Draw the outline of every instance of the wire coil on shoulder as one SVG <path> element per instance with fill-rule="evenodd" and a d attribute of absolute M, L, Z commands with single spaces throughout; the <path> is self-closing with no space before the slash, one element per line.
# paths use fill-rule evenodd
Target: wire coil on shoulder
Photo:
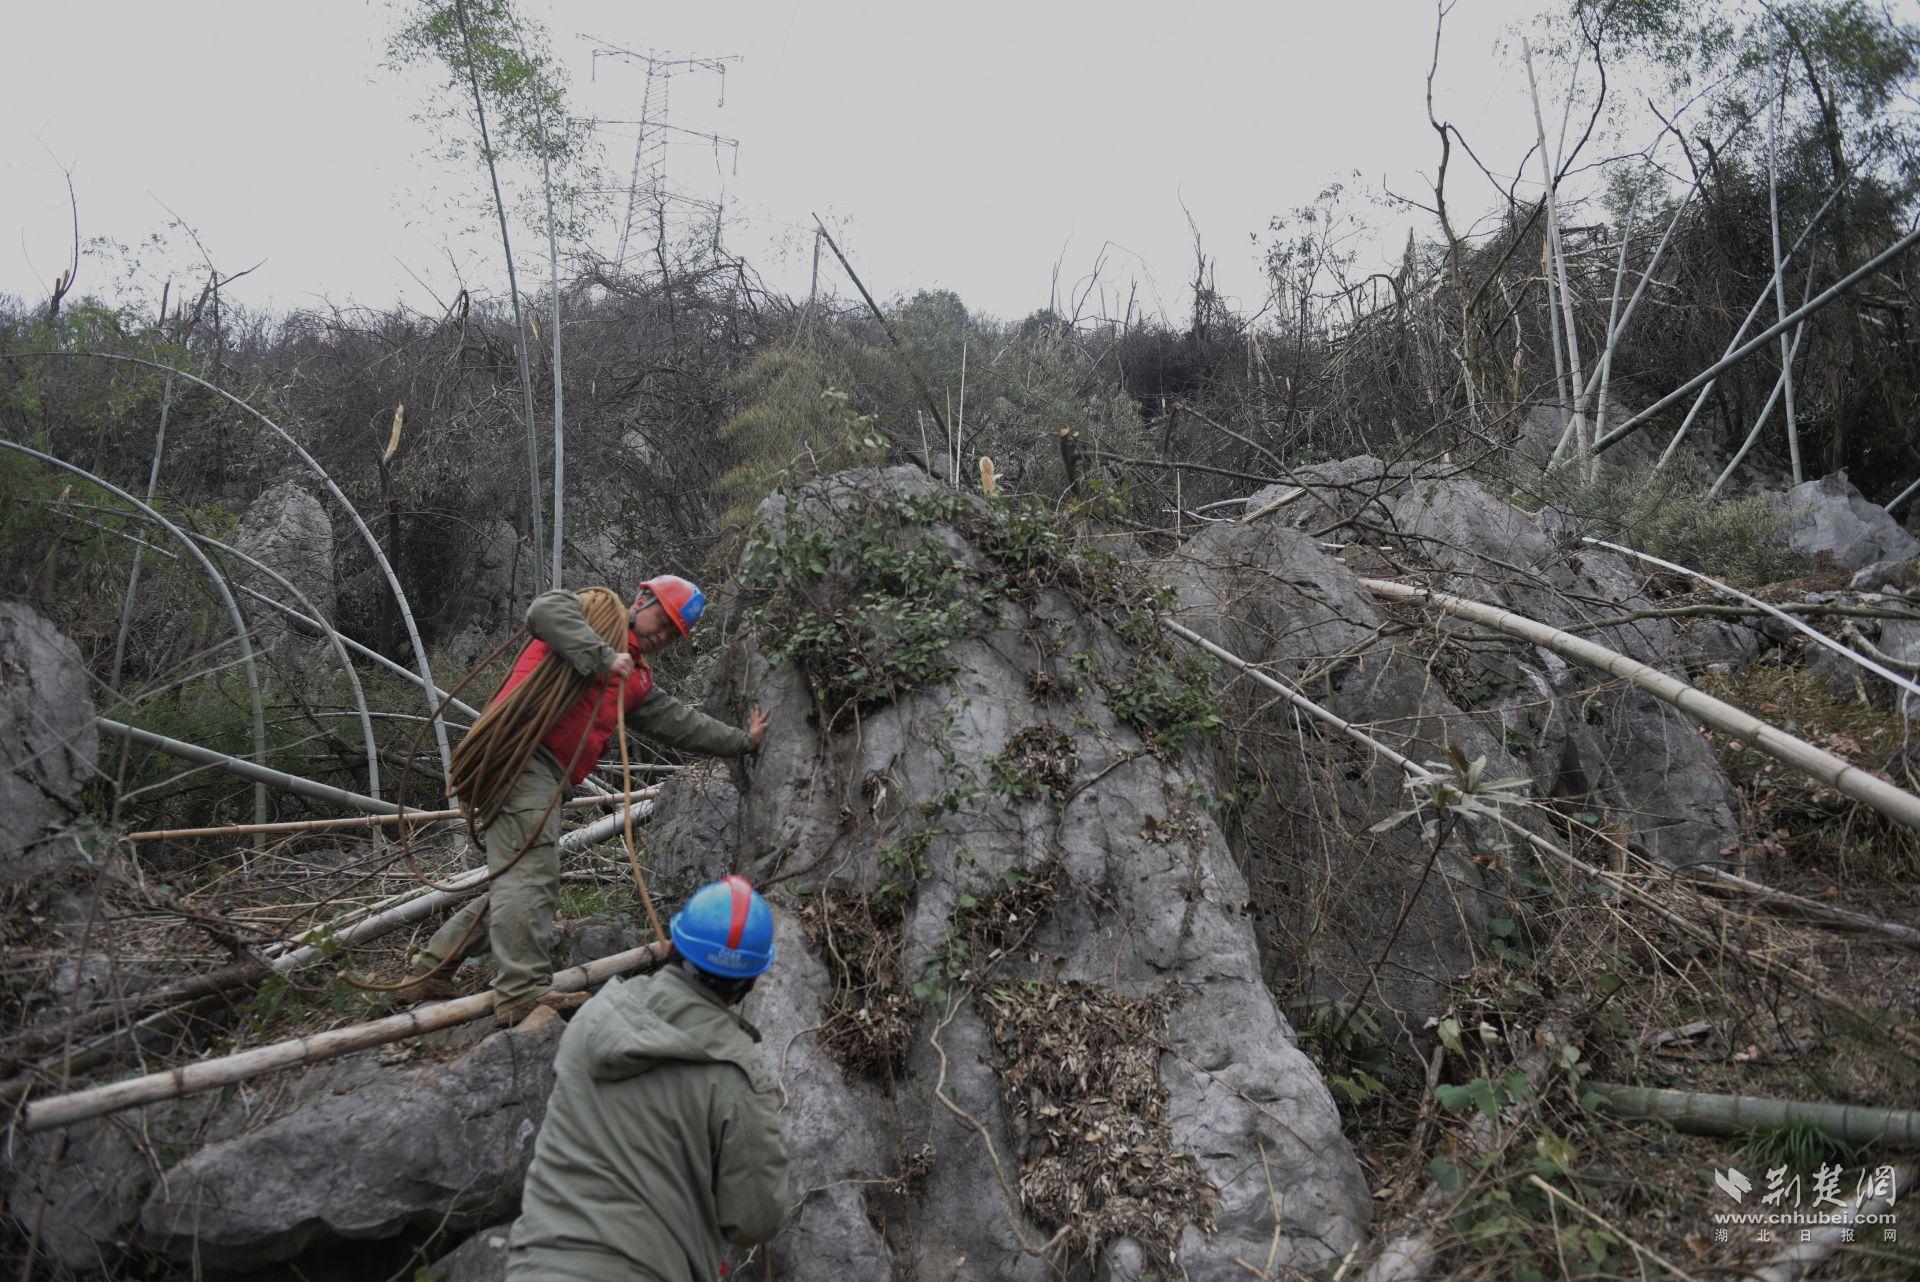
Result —
<path fill-rule="evenodd" d="M 558 652 L 549 652 L 518 686 L 489 703 L 452 753 L 449 789 L 472 824 L 483 830 L 498 814 L 512 788 L 543 739 L 566 712 L 601 678 L 581 674 Z M 593 587 L 576 592 L 589 625 L 600 638 L 619 653 L 626 651 L 627 617 L 625 602 L 611 588 Z"/>

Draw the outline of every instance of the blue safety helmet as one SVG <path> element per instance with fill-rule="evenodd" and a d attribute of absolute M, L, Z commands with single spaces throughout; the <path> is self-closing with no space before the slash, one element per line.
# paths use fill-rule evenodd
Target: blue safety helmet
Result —
<path fill-rule="evenodd" d="M 748 979 L 763 973 L 775 961 L 774 924 L 771 908 L 743 877 L 735 875 L 699 889 L 672 919 L 668 930 L 680 956 L 705 973 L 731 979 Z"/>

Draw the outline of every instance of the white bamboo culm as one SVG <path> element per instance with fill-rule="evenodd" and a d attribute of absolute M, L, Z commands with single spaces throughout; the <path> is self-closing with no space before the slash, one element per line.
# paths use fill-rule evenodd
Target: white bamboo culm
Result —
<path fill-rule="evenodd" d="M 398 806 L 370 796 L 293 775 L 210 749 L 126 724 L 110 718 L 95 716 L 95 725 L 99 730 L 180 759 L 225 770 L 264 786 L 346 806 L 371 814 L 390 815 L 398 812 Z"/>
<path fill-rule="evenodd" d="M 1716 379 L 1720 374 L 1770 344 L 1781 334 L 1827 306 L 1920 242 L 1920 227 L 1914 227 L 1790 315 L 1778 321 L 1678 387 L 1644 408 L 1594 442 L 1594 452 L 1603 452 L 1642 427 L 1677 401 Z"/>
<path fill-rule="evenodd" d="M 1784 270 L 1823 221 L 1828 212 L 1854 176 L 1850 173 L 1839 182 L 1784 256 L 1777 264 L 1773 275 L 1759 293 L 1747 314 L 1722 353 L 1723 361 L 1739 348 L 1749 329 L 1764 307 L 1776 282 L 1784 279 Z M 1717 379 L 1709 379 L 1700 389 L 1697 397 L 1653 468 L 1656 473 L 1664 467 L 1687 434 L 1717 384 Z"/>
<path fill-rule="evenodd" d="M 445 889 L 419 887 L 308 930 L 284 944 L 264 949 L 276 971 L 285 974 L 324 958 L 333 946 L 361 944 L 424 918 L 442 906 L 459 901 L 488 887 L 492 876 L 485 866 L 470 869 L 444 883 Z M 564 835 L 556 845 L 563 856 L 610 839 L 623 831 L 627 807 Z M 647 801 L 631 807 L 635 821 L 651 815 L 655 803 Z"/>
<path fill-rule="evenodd" d="M 1920 1111 L 1868 1106 L 1709 1093 L 1626 1085 L 1590 1080 L 1584 1086 L 1601 1096 L 1613 1110 L 1624 1115 L 1663 1121 L 1684 1132 L 1715 1135 L 1736 1135 L 1764 1129 L 1803 1125 L 1815 1127 L 1833 1139 L 1853 1147 L 1874 1144 L 1906 1149 L 1920 1144 Z"/>
<path fill-rule="evenodd" d="M 1536 122 L 1548 226 L 1548 246 L 1553 274 L 1559 285 L 1559 302 L 1563 315 L 1569 372 L 1574 398 L 1571 408 L 1576 471 L 1582 481 L 1592 481 L 1593 442 L 1588 430 L 1585 411 L 1586 396 L 1579 342 L 1557 210 L 1557 180 L 1553 172 L 1554 161 L 1548 156 L 1544 126 L 1529 44 L 1523 40 L 1523 51 Z"/>
<path fill-rule="evenodd" d="M 311 1064 L 485 1018 L 494 1012 L 494 995 L 488 991 L 450 1001 L 420 1006 L 399 1015 L 261 1047 L 125 1081 L 28 1102 L 18 1127 L 24 1134 L 58 1128 L 112 1112 L 232 1084 L 281 1069 Z M 610 978 L 662 962 L 668 956 L 668 944 L 659 941 L 553 975 L 553 990 L 573 993 L 601 984 Z"/>
<path fill-rule="evenodd" d="M 422 690 L 432 688 L 433 678 L 427 652 L 402 585 L 384 551 L 355 506 L 346 497 L 331 476 L 291 434 L 251 404 L 207 380 L 165 364 L 142 357 L 100 352 L 52 353 L 140 365 L 173 374 L 229 402 L 280 437 L 330 492 L 354 525 L 370 555 L 383 574 L 407 632 L 418 667 Z M 436 716 L 434 729 L 443 771 L 449 769 L 451 751 L 444 723 Z M 433 697 L 429 696 L 429 709 L 438 712 Z"/>
<path fill-rule="evenodd" d="M 1607 648 L 1513 612 L 1426 589 L 1385 580 L 1361 579 L 1359 584 L 1374 594 L 1395 599 L 1426 601 L 1442 611 L 1507 632 L 1575 662 L 1626 680 L 1637 688 L 1664 700 L 1700 723 L 1734 737 L 1905 826 L 1920 830 L 1920 798 L 1915 796 L 1676 678 Z"/>
<path fill-rule="evenodd" d="M 1788 312 L 1781 268 L 1782 263 L 1778 190 L 1778 162 L 1777 131 L 1781 102 L 1787 87 L 1783 80 L 1781 96 L 1774 99 L 1770 107 L 1768 134 L 1768 167 L 1771 250 L 1774 267 L 1773 281 L 1777 315 L 1784 317 Z M 1784 385 L 1786 431 L 1789 448 L 1792 481 L 1797 485 L 1804 481 L 1798 435 L 1792 370 L 1802 331 L 1796 330 L 1791 346 L 1784 332 L 1780 337 L 1782 367 L 1781 378 Z"/>
<path fill-rule="evenodd" d="M 364 944 L 424 918 L 436 910 L 484 889 L 489 881 L 486 868 L 476 868 L 456 876 L 444 890 L 418 886 L 374 904 L 352 910 L 283 942 L 262 947 L 261 954 L 278 974 L 287 974 L 326 959 L 338 946 Z M 94 1056 L 116 1042 L 161 1028 L 177 1018 L 179 1006 L 161 1009 L 131 1025 L 122 1025 L 74 1047 L 66 1058 L 71 1062 Z M 611 838 L 623 828 L 623 814 L 614 814 L 567 834 L 557 843 L 562 853 L 572 853 Z M 654 802 L 648 801 L 633 809 L 637 821 L 651 814 Z"/>
<path fill-rule="evenodd" d="M 1749 434 L 1707 491 L 1707 498 L 1714 499 L 1756 443 L 1783 391 L 1790 393 L 1792 388 L 1791 371 L 1805 333 L 1805 323 L 1803 319 L 1793 330 L 1790 343 L 1786 334 L 1781 335 L 1783 365 L 1780 373 Z M 1811 292 L 1814 273 L 1819 257 L 1815 254 L 1809 256 L 1805 286 L 1802 298 L 1803 305 Z"/>
<path fill-rule="evenodd" d="M 266 757 L 264 703 L 250 632 L 227 580 L 183 529 L 163 516 L 149 504 L 87 470 L 52 455 L 10 440 L 0 439 L 0 447 L 17 451 L 86 480 L 120 499 L 175 537 L 209 577 L 232 621 L 240 648 L 242 664 L 248 686 L 256 763 L 263 768 Z M 267 806 L 265 786 L 257 785 L 253 790 L 256 822 L 266 822 Z"/>
<path fill-rule="evenodd" d="M 1833 652 L 1916 696 L 1920 696 L 1920 685 L 1818 631 L 1796 617 L 1754 596 L 1690 568 L 1623 545 L 1591 537 L 1583 537 L 1583 542 L 1691 577 L 1724 594 L 1739 600 L 1787 624 Z"/>
<path fill-rule="evenodd" d="M 1283 697 L 1295 708 L 1331 727 L 1397 767 L 1416 783 L 1438 780 L 1436 774 L 1238 656 L 1173 620 L 1161 619 L 1163 627 Z M 1920 941 L 1920 933 L 1908 927 L 1810 901 L 1709 867 L 1692 870 L 1724 889 L 1762 899 L 1777 912 L 1855 932 L 1864 932 L 1910 948 Z M 1631 882 L 1582 861 L 1505 814 L 1495 812 L 1490 818 L 1539 853 L 1590 879 L 1602 882 L 1697 938 L 1700 929 Z M 1803 978 L 1786 971 L 1783 977 L 1806 988 Z M 1777 972 L 1761 964 L 1768 974 Z"/>
<path fill-rule="evenodd" d="M 344 818 L 274 822 L 263 826 L 247 824 L 130 832 L 122 834 L 120 839 L 129 842 L 176 840 L 248 835 L 257 831 L 273 834 L 289 834 L 375 828 L 405 824 L 424 825 L 454 821 L 465 817 L 461 809 L 417 810 L 409 808 L 404 814 L 367 815 Z M 607 804 L 609 799 L 597 796 L 570 798 L 560 804 L 562 809 L 584 809 Z M 617 798 L 623 801 L 641 801 L 659 795 L 660 784 Z"/>

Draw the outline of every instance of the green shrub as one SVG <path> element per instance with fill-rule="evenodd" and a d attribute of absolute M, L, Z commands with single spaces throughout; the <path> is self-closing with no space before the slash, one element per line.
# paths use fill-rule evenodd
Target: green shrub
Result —
<path fill-rule="evenodd" d="M 1569 517 L 1577 532 L 1636 548 L 1740 587 L 1757 586 L 1804 574 L 1809 564 L 1786 543 L 1785 519 L 1768 494 L 1756 494 L 1735 498 L 1707 496 L 1674 472 L 1620 472 L 1605 468 L 1595 485 L 1581 488 L 1558 472 L 1541 481 L 1541 496 Z"/>

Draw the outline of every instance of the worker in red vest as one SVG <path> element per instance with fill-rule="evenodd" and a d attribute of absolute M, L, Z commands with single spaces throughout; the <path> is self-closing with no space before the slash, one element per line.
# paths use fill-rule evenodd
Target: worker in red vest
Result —
<path fill-rule="evenodd" d="M 496 874 L 488 891 L 451 916 L 416 957 L 404 993 L 422 1000 L 441 1000 L 461 995 L 452 977 L 463 959 L 491 949 L 496 963 L 495 1018 L 503 1026 L 516 1024 L 541 1003 L 566 1011 L 580 1004 L 586 995 L 553 993 L 549 940 L 560 881 L 558 792 L 578 785 L 597 765 L 616 728 L 621 700 L 629 722 L 646 736 L 676 749 L 717 757 L 742 757 L 758 749 L 769 723 L 764 708 L 755 706 L 744 731 L 713 719 L 656 688 L 647 657 L 688 636 L 706 606 L 705 597 L 693 583 L 666 574 L 645 582 L 629 610 L 627 650 L 616 653 L 589 625 L 577 594 L 566 590 L 544 592 L 530 605 L 526 623 L 532 637 L 495 699 L 500 699 L 552 652 L 557 652 L 583 676 L 599 677 L 550 729 L 483 836 L 489 868 Z M 563 763 L 574 762 L 570 777 Z"/>

